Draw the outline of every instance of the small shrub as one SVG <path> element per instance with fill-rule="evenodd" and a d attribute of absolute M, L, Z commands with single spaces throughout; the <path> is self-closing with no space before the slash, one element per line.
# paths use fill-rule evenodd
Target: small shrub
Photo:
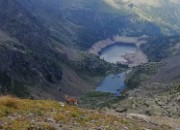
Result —
<path fill-rule="evenodd" d="M 72 111 L 71 114 L 72 117 L 75 118 L 81 116 L 79 115 L 81 114 L 76 111 Z"/>
<path fill-rule="evenodd" d="M 56 120 L 58 122 L 67 122 L 68 120 L 68 118 L 65 113 L 59 113 L 55 115 L 54 116 L 54 120 Z"/>

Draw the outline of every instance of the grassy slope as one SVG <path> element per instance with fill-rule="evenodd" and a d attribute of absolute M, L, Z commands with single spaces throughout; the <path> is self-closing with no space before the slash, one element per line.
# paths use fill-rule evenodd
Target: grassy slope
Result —
<path fill-rule="evenodd" d="M 122 116 L 115 116 L 106 114 L 101 111 L 95 111 L 82 109 L 75 107 L 62 104 L 55 101 L 45 100 L 36 100 L 22 99 L 14 98 L 9 96 L 0 97 L 0 129 L 9 130 L 27 130 L 32 129 L 37 130 L 35 129 L 42 130 L 57 130 L 55 129 L 64 130 L 66 129 L 71 130 L 76 130 L 90 129 L 95 130 L 101 127 L 107 130 L 117 130 L 121 129 L 138 130 L 146 129 L 161 130 L 168 130 L 171 128 L 165 125 L 161 126 L 152 124 L 139 119 L 139 120 L 130 119 Z"/>

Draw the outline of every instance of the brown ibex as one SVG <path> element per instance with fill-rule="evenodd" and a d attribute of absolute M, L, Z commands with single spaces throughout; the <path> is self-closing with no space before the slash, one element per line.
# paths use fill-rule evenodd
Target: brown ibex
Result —
<path fill-rule="evenodd" d="M 72 103 L 77 106 L 78 106 L 78 99 L 76 97 L 72 97 L 67 95 L 65 95 L 65 99 L 67 103 L 67 104 L 71 104 Z"/>

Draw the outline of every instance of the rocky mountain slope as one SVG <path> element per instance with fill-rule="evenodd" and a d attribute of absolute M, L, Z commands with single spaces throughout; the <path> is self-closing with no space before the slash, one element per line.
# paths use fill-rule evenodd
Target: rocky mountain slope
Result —
<path fill-rule="evenodd" d="M 31 15 L 24 8 L 14 1 L 8 0 L 1 0 L 0 3 L 0 16 L 1 22 L 0 20 L 1 40 L 0 38 L 1 46 L 1 78 L 1 86 L 7 88 L 0 91 L 10 91 L 15 92 L 13 86 L 20 86 L 19 90 L 24 89 L 26 92 L 26 87 L 22 85 L 22 81 L 27 81 L 28 84 L 31 81 L 39 81 L 40 77 L 42 80 L 46 80 L 52 82 L 56 82 L 61 79 L 62 75 L 61 68 L 55 61 L 55 55 L 58 57 L 59 54 L 57 55 L 50 46 L 48 36 L 48 31 Z"/>
<path fill-rule="evenodd" d="M 180 56 L 178 55 L 179 56 L 174 56 L 167 59 L 161 61 L 161 65 L 160 66 L 148 65 L 150 66 L 146 65 L 140 66 L 143 68 L 138 67 L 133 69 L 132 76 L 131 74 L 127 80 L 126 78 L 127 85 L 130 90 L 128 90 L 126 94 L 129 96 L 126 99 L 119 102 L 111 108 L 113 108 L 117 110 L 115 111 L 120 111 L 126 108 L 127 108 L 129 112 L 137 112 L 142 114 L 143 113 L 147 115 L 155 115 L 167 117 L 172 117 L 178 119 L 179 119 L 180 107 L 179 109 L 180 98 L 179 85 L 180 77 L 179 79 L 180 71 L 179 73 L 180 67 L 179 60 Z M 154 69 L 155 67 L 156 69 L 154 74 L 152 73 Z M 148 71 L 143 71 L 146 70 Z"/>

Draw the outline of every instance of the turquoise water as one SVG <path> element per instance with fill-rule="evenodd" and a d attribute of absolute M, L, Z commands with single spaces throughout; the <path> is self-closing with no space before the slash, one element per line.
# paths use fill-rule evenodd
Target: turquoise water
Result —
<path fill-rule="evenodd" d="M 122 64 L 122 62 L 126 63 L 128 61 L 122 57 L 126 54 L 135 53 L 135 52 L 137 48 L 134 44 L 128 43 L 115 43 L 115 44 L 108 46 L 100 51 L 99 54 L 100 54 L 100 58 L 103 59 L 108 62 L 113 63 L 121 62 Z"/>
<path fill-rule="evenodd" d="M 120 95 L 120 91 L 121 92 L 124 90 L 125 86 L 124 82 L 126 74 L 126 72 L 123 73 L 122 73 L 115 75 L 113 74 L 108 76 L 101 82 L 100 83 L 97 88 L 96 91 L 107 92 L 113 93 L 118 96 Z"/>

